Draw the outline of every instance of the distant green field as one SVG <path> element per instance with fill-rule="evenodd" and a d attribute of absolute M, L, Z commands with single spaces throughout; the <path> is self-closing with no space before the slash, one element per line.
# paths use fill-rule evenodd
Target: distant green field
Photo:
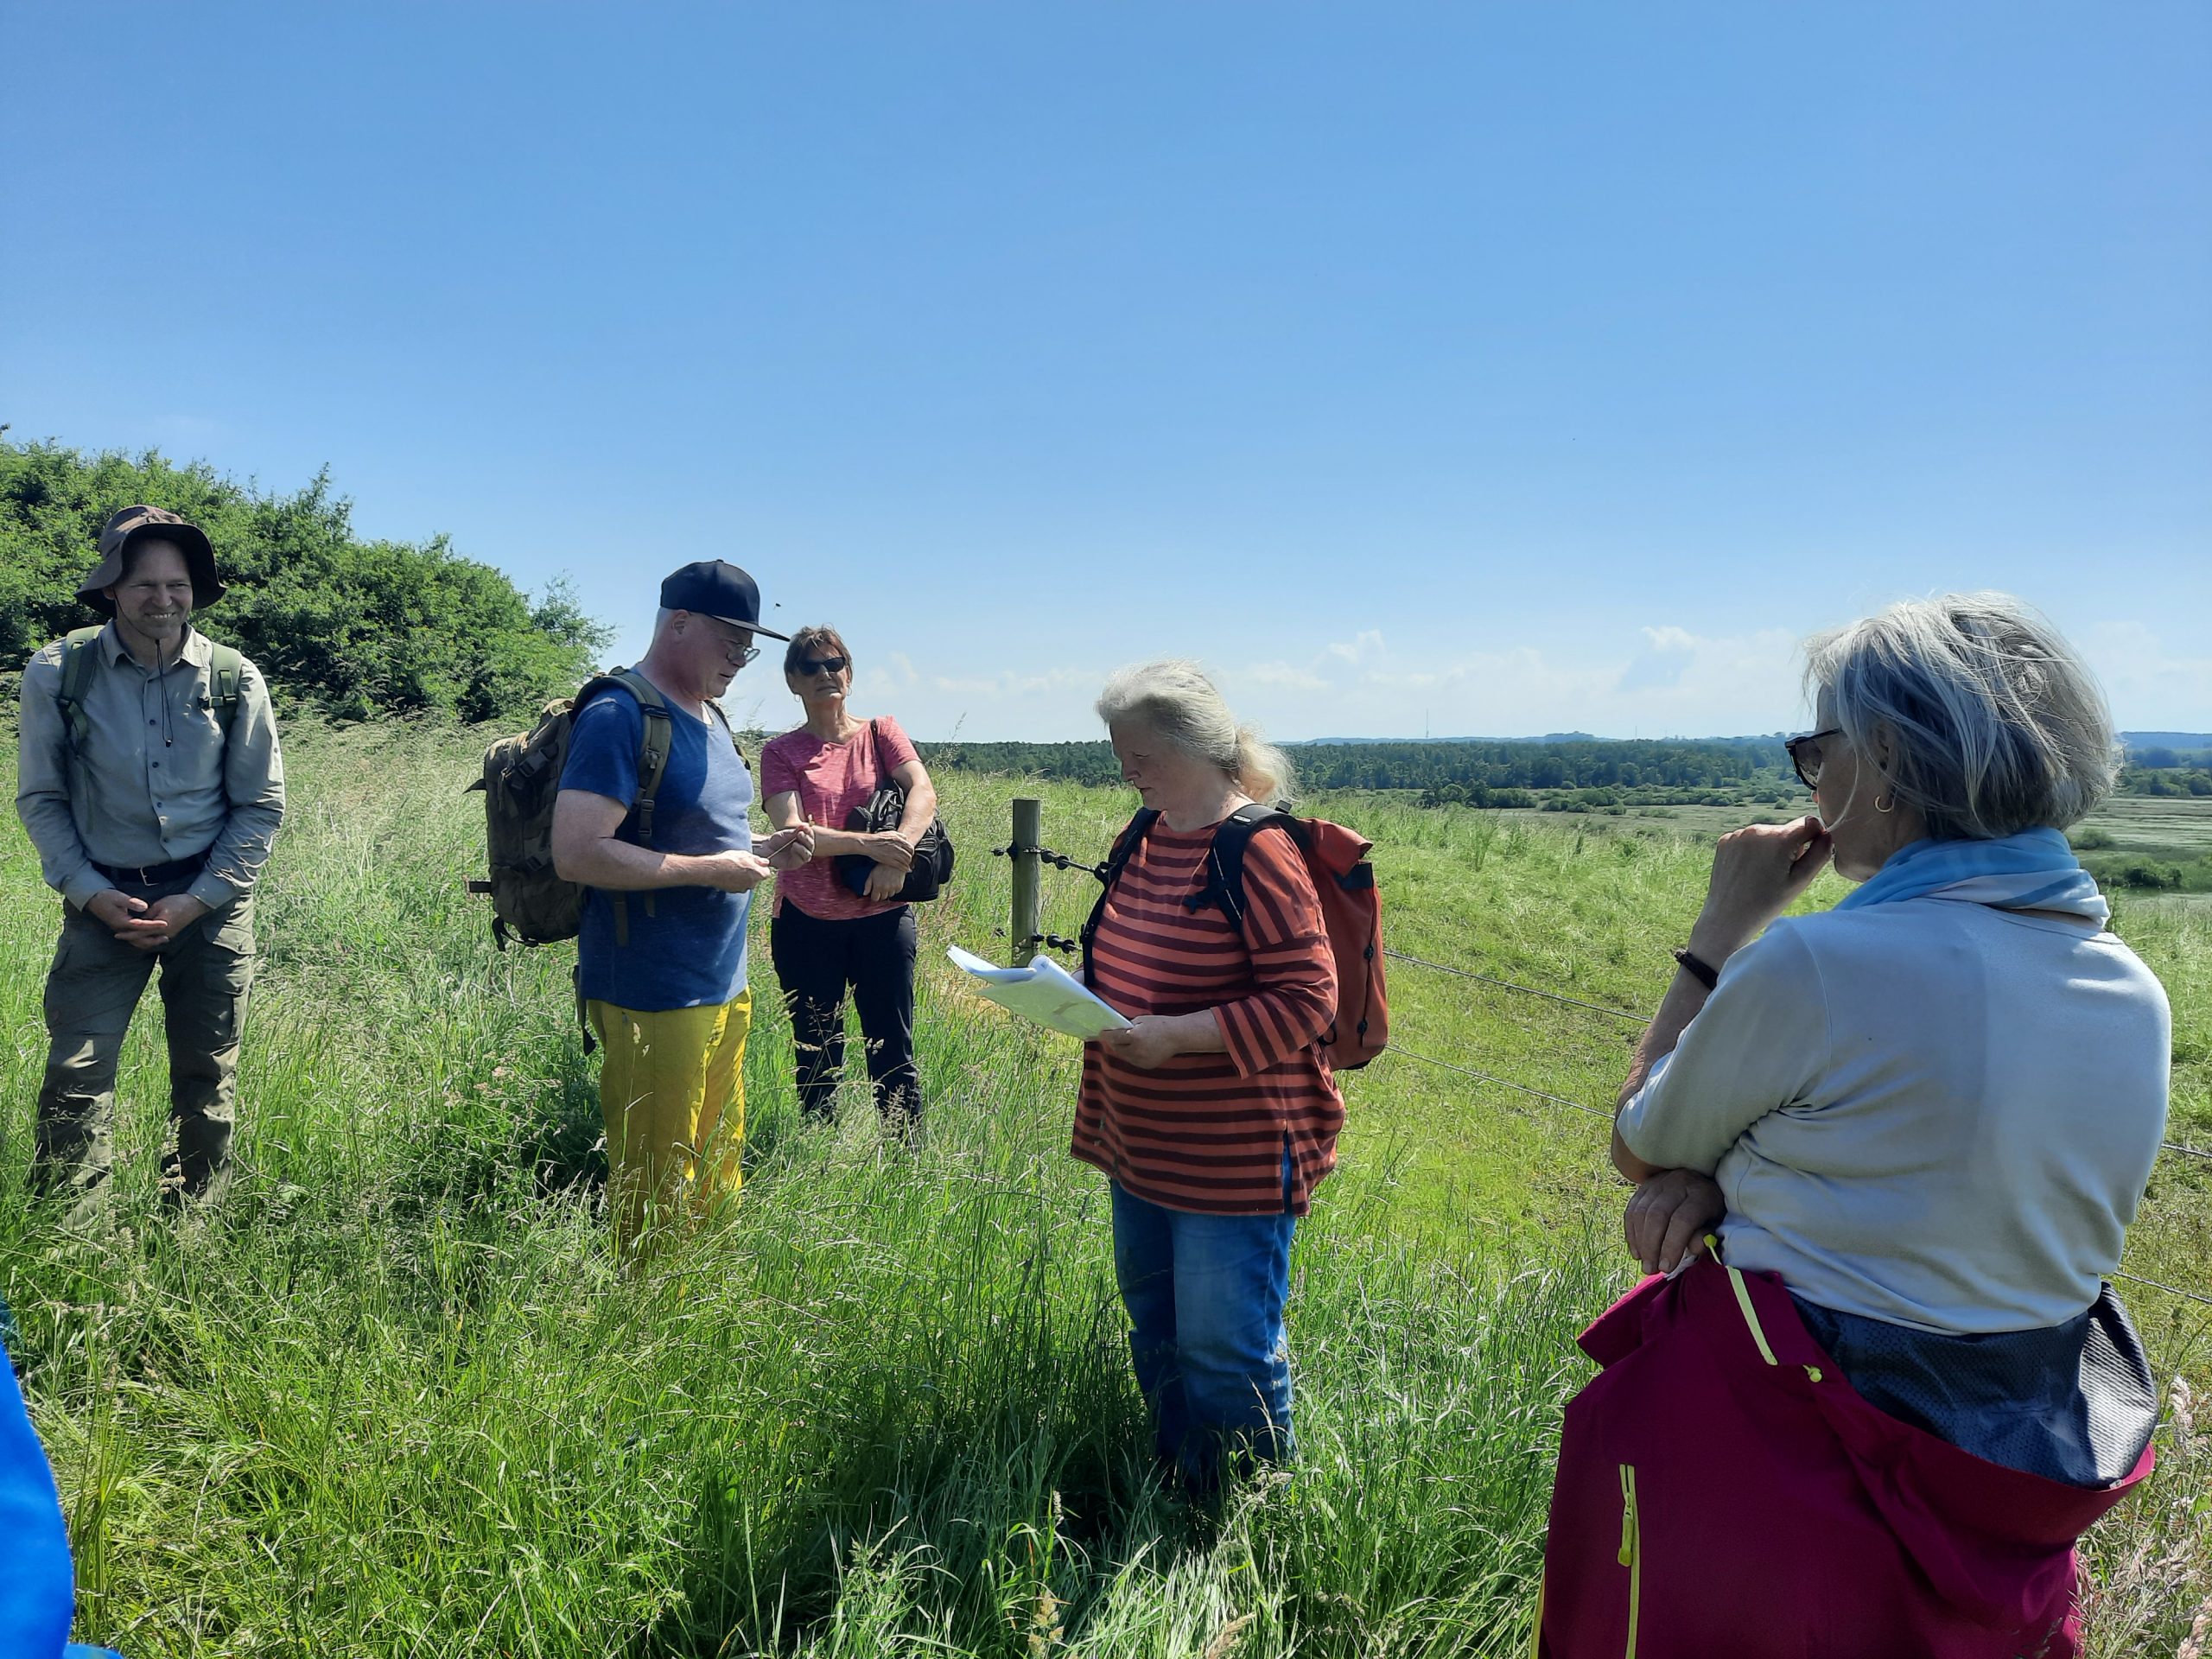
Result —
<path fill-rule="evenodd" d="M 482 736 L 395 728 L 289 733 L 294 807 L 260 906 L 265 963 L 244 1059 L 240 1183 L 219 1217 L 174 1230 L 158 1217 L 150 1180 L 164 1090 L 158 1039 L 143 1020 L 127 1050 L 117 1232 L 92 1242 L 62 1239 L 19 1202 L 0 1206 L 0 1291 L 19 1319 L 25 1388 L 62 1482 L 83 1582 L 79 1631 L 134 1655 L 1075 1655 L 1163 1659 L 1522 1652 L 1560 1404 L 1587 1373 L 1572 1336 L 1627 1279 L 1600 1113 L 1699 902 L 1714 819 L 1479 812 L 1349 796 L 1315 804 L 1376 839 L 1391 947 L 1465 973 L 1393 962 L 1394 1052 L 1349 1078 L 1342 1166 L 1299 1236 L 1292 1317 L 1303 1455 L 1296 1477 L 1261 1481 L 1217 1519 L 1189 1515 L 1153 1485 L 1107 1261 L 1103 1183 L 1065 1156 L 1078 1051 L 976 1001 L 942 963 L 948 943 L 1003 955 L 1010 780 L 949 776 L 944 802 L 963 861 L 950 899 L 923 910 L 919 1020 L 931 1131 L 912 1153 L 883 1147 L 859 1087 L 834 1128 L 802 1127 L 791 1096 L 789 1037 L 756 931 L 747 1195 L 730 1217 L 639 1283 L 613 1277 L 591 1195 L 601 1167 L 591 1071 L 575 1035 L 566 949 L 497 954 L 463 882 L 481 859 L 478 798 L 460 794 Z M 2202 1437 L 2092 1539 L 2095 1654 L 2173 1653 L 2212 1573 Z M 0 830 L 0 1180 L 20 1181 L 41 1051 L 39 991 L 55 913 L 18 829 Z M 2122 893 L 2118 925 L 2166 979 L 2176 1009 L 2175 1140 L 2212 1144 L 2212 913 Z M 2163 1160 L 2127 1261 L 2144 1277 L 2212 1294 L 2212 1165 Z M 2127 1291 L 2159 1366 L 2212 1387 L 2212 1309 L 2133 1285 Z M 1130 809 L 1120 791 L 1042 788 L 1048 844 L 1095 860 Z M 1046 928 L 1072 936 L 1096 888 L 1081 872 L 1047 872 Z"/>

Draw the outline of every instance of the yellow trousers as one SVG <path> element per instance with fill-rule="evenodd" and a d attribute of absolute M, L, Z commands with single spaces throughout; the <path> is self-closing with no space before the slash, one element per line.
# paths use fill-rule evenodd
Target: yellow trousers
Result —
<path fill-rule="evenodd" d="M 739 1190 L 744 1127 L 742 1062 L 750 1025 L 750 991 L 741 991 L 728 1003 L 662 1011 L 635 1011 L 591 1000 L 586 1008 L 603 1052 L 601 1093 L 609 1164 L 609 1202 L 618 1253 L 627 1255 L 651 1232 L 686 1215 L 696 1220 Z"/>

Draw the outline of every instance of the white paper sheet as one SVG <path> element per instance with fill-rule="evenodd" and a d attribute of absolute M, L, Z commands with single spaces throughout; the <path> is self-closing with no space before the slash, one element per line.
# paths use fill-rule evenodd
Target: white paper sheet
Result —
<path fill-rule="evenodd" d="M 955 945 L 947 950 L 950 959 L 976 981 L 975 989 L 984 998 L 1046 1027 L 1087 1040 L 1107 1030 L 1127 1027 L 1130 1022 L 1048 957 L 1040 956 L 1026 968 L 1001 968 Z"/>

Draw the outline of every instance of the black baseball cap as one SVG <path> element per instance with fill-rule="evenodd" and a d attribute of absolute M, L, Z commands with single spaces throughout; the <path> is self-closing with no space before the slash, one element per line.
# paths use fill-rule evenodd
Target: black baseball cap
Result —
<path fill-rule="evenodd" d="M 756 583 L 744 569 L 726 562 L 713 559 L 687 564 L 664 579 L 658 600 L 662 609 L 696 613 L 774 639 L 788 641 L 790 636 L 764 627 L 760 621 L 760 599 Z"/>

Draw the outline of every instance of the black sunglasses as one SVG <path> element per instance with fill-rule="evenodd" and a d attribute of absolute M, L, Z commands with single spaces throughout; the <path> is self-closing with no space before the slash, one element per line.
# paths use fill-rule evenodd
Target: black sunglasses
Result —
<path fill-rule="evenodd" d="M 842 655 L 824 659 L 800 658 L 795 671 L 804 677 L 823 673 L 836 674 L 844 671 L 848 665 L 848 658 Z"/>
<path fill-rule="evenodd" d="M 1816 788 L 1824 760 L 1820 740 L 1830 736 L 1842 734 L 1841 728 L 1827 728 L 1790 738 L 1783 744 L 1798 778 L 1808 790 Z"/>

